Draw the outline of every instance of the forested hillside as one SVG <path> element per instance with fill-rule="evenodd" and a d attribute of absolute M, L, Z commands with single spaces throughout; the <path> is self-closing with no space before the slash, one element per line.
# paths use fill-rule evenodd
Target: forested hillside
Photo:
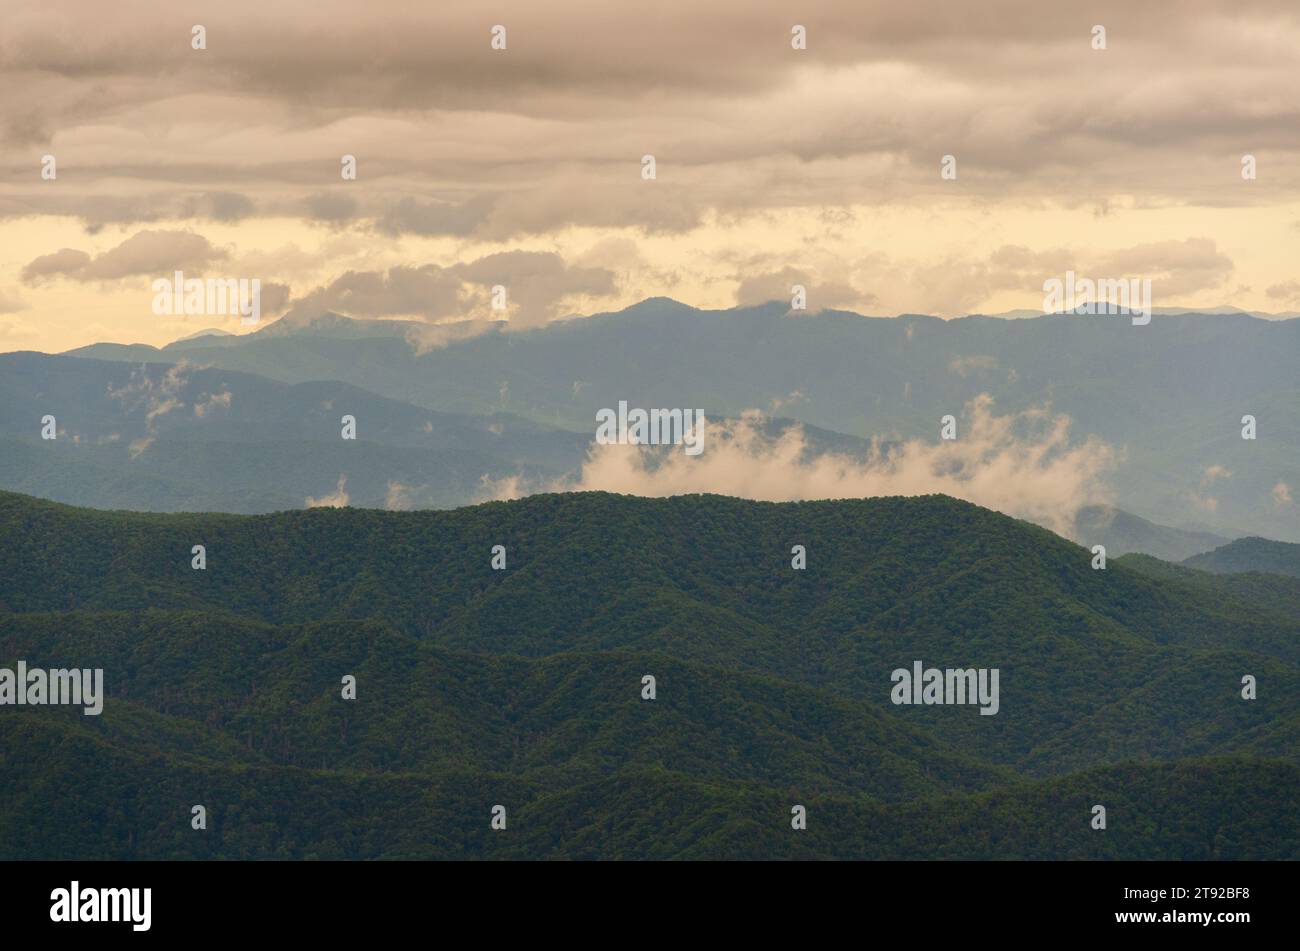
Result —
<path fill-rule="evenodd" d="M 1189 858 L 1300 857 L 1300 591 L 1289 578 L 1253 574 L 1243 583 L 1133 555 L 1094 571 L 1091 552 L 1032 525 L 942 496 L 775 504 L 706 496 L 648 499 L 593 493 L 540 496 L 437 513 L 326 509 L 261 516 L 101 513 L 0 492 L 0 666 L 103 668 L 107 695 L 100 717 L 73 708 L 0 706 L 0 857 L 1066 857 Z M 1000 707 L 892 704 L 891 671 L 925 666 L 1000 670 Z M 1095 803 L 1109 810 L 1105 832 L 1088 826 Z M 792 806 L 808 807 L 808 829 L 791 829 Z M 208 809 L 208 829 L 191 829 L 192 805 Z M 495 804 L 508 810 L 506 830 L 489 828 Z M 1258 699 L 1242 699 L 1245 675 L 1257 680 Z M 341 696 L 343 677 L 356 677 L 356 700 Z M 793 547 L 804 547 L 807 568 L 792 568 Z M 642 699 L 645 676 L 655 677 L 655 699 Z M 192 568 L 194 546 L 204 545 L 205 568 Z M 493 569 L 493 546 L 504 547 L 505 568 Z"/>

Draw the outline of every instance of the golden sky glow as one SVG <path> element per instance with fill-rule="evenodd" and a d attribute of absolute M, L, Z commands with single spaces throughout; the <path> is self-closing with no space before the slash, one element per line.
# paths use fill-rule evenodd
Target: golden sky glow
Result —
<path fill-rule="evenodd" d="M 4 147 L 0 197 L 0 349 L 62 350 L 99 340 L 160 344 L 208 326 L 240 331 L 238 318 L 156 316 L 150 282 L 181 267 L 189 277 L 259 278 L 296 318 L 324 311 L 438 321 L 491 317 L 489 287 L 510 287 L 512 323 L 530 327 L 567 314 L 612 310 L 656 294 L 711 308 L 759 302 L 806 283 L 810 307 L 833 306 L 869 314 L 998 312 L 1042 306 L 1042 281 L 1065 273 L 1152 278 L 1154 306 L 1233 306 L 1275 314 L 1300 309 L 1295 262 L 1300 245 L 1300 8 L 1290 2 L 899 3 L 670 3 L 641 8 L 595 3 L 387 4 L 122 3 L 108 21 L 97 3 L 8 4 L 0 55 Z M 357 156 L 357 180 L 341 180 L 342 155 Z M 807 26 L 807 50 L 790 48 L 794 24 Z M 940 178 L 942 156 L 956 156 L 957 179 Z M 206 26 L 206 50 L 191 49 L 192 25 Z M 491 49 L 491 28 L 506 26 L 507 49 Z M 42 156 L 54 155 L 58 177 L 42 181 Z M 641 157 L 655 156 L 656 179 L 642 180 Z M 1242 156 L 1255 156 L 1257 178 L 1242 178 Z M 1093 49 L 1093 26 L 1106 26 L 1106 49 Z"/>

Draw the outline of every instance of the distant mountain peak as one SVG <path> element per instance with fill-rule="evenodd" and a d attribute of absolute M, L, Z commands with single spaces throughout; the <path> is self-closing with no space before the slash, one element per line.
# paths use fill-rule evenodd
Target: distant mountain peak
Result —
<path fill-rule="evenodd" d="M 1186 566 L 1214 573 L 1228 574 L 1250 572 L 1262 572 L 1300 577 L 1300 544 L 1290 543 L 1254 536 L 1238 539 L 1211 551 L 1188 558 L 1182 562 Z"/>
<path fill-rule="evenodd" d="M 228 337 L 234 335 L 228 331 L 217 328 L 207 328 L 177 339 L 174 343 L 179 343 L 193 340 L 208 336 Z"/>
<path fill-rule="evenodd" d="M 646 298 L 615 313 L 622 314 L 634 314 L 652 310 L 657 311 L 692 312 L 698 309 L 672 298 L 664 296 L 656 296 Z"/>

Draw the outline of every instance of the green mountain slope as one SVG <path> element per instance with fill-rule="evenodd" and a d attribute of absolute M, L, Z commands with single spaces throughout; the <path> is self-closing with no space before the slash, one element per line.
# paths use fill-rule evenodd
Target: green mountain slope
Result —
<path fill-rule="evenodd" d="M 14 778 L 0 813 L 3 858 L 118 859 L 445 859 L 504 858 L 649 859 L 1295 859 L 1300 857 L 1300 815 L 1291 796 L 1300 776 L 1295 764 L 1267 760 L 1224 758 L 1157 765 L 1129 763 L 1040 782 L 1014 783 L 994 791 L 892 803 L 805 793 L 793 782 L 778 789 L 749 784 L 707 782 L 659 768 L 628 771 L 563 789 L 545 790 L 506 775 L 447 772 L 436 775 L 363 773 L 260 766 L 216 767 L 130 753 L 56 724 L 31 722 L 0 736 L 0 760 Z M 193 804 L 206 806 L 209 827 L 200 833 L 189 828 Z M 490 830 L 491 808 L 499 803 L 507 809 L 507 829 Z M 791 829 L 791 807 L 797 803 L 807 808 L 807 830 Z M 1107 830 L 1091 830 L 1092 806 L 1107 807 Z"/>
<path fill-rule="evenodd" d="M 259 516 L 100 513 L 0 492 L 0 663 L 104 668 L 108 698 L 101 718 L 66 709 L 0 707 L 0 780 L 15 793 L 0 805 L 0 831 L 46 829 L 56 855 L 386 856 L 884 856 L 965 857 L 1297 855 L 1295 797 L 1273 795 L 1300 762 L 1300 621 L 1293 587 L 1261 588 L 1131 555 L 1093 571 L 1090 552 L 1042 529 L 944 496 L 778 504 L 705 496 L 647 499 L 592 493 L 542 496 L 445 512 L 314 510 Z M 930 666 L 999 669 L 998 714 L 967 706 L 894 705 L 890 672 L 919 660 Z M 1115 802 L 1136 826 L 1093 840 L 1086 812 L 1095 801 Z M 188 828 L 189 805 L 211 801 L 221 831 L 204 839 Z M 788 842 L 790 803 L 806 803 L 821 825 Z M 489 807 L 509 801 L 511 834 L 489 834 Z M 74 784 L 77 793 L 42 814 L 52 783 Z M 807 546 L 807 569 L 791 569 L 791 546 Z M 193 544 L 207 546 L 207 569 L 190 568 Z M 1241 699 L 1242 676 L 1257 678 L 1258 700 Z M 343 676 L 357 677 L 357 700 L 340 699 Z M 506 546 L 507 569 L 491 569 L 492 546 Z M 641 699 L 643 676 L 655 677 L 656 699 Z M 430 819 L 458 826 L 421 837 Z"/>

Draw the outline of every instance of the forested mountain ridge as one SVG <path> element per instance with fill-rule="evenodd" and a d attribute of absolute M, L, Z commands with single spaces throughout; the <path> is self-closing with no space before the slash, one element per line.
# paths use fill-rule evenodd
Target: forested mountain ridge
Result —
<path fill-rule="evenodd" d="M 733 856 L 737 855 L 983 857 L 1300 855 L 1294 797 L 1271 794 L 1291 780 L 1300 754 L 1300 614 L 1289 586 L 1240 592 L 1155 576 L 1120 559 L 1094 571 L 1091 552 L 1036 527 L 944 496 L 766 504 L 708 495 L 648 499 L 593 493 L 547 495 L 444 512 L 313 510 L 253 516 L 95 512 L 0 492 L 0 664 L 104 668 L 108 699 L 99 718 L 75 710 L 1 708 L 0 773 L 13 794 L 0 809 L 0 833 L 44 829 L 57 856 Z M 1000 710 L 891 703 L 891 671 L 919 661 L 938 667 L 999 669 Z M 1109 797 L 1142 828 L 1089 840 L 1088 808 Z M 81 844 L 52 825 L 88 812 L 119 817 Z M 189 805 L 209 800 L 221 833 L 203 840 L 187 826 Z M 802 840 L 788 825 L 791 804 L 807 804 L 820 829 Z M 513 822 L 501 839 L 487 833 L 489 807 L 508 802 Z M 40 799 L 51 781 L 78 790 L 46 813 Z M 1148 798 L 1182 788 L 1180 806 L 1162 803 L 1155 828 Z M 1240 698 L 1244 674 L 1258 678 L 1259 700 Z M 357 700 L 340 698 L 343 676 L 356 676 Z M 1081 832 L 1037 826 L 1076 816 Z M 424 838 L 431 815 L 456 827 Z M 807 568 L 791 568 L 795 545 L 806 548 Z M 658 696 L 642 700 L 644 676 L 654 676 Z M 205 569 L 192 568 L 193 545 L 204 545 Z M 505 569 L 492 569 L 494 545 L 505 547 Z M 1174 833 L 1172 816 L 1200 833 Z"/>

